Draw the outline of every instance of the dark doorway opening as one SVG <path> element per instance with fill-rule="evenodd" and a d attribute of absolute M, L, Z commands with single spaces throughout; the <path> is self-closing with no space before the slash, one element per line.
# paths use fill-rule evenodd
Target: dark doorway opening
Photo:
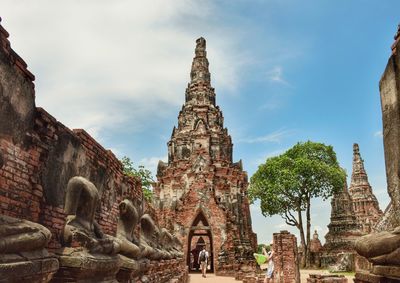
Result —
<path fill-rule="evenodd" d="M 214 272 L 214 266 L 213 245 L 211 229 L 207 220 L 202 212 L 200 211 L 194 220 L 190 229 L 188 241 L 187 264 L 189 268 L 189 272 L 201 272 L 199 263 L 198 263 L 200 251 L 205 247 L 208 253 L 208 261 L 207 272 Z"/>

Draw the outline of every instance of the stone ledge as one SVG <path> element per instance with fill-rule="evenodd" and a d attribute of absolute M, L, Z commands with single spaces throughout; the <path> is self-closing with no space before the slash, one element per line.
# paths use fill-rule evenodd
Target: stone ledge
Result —
<path fill-rule="evenodd" d="M 53 276 L 57 271 L 59 267 L 59 261 L 55 258 L 44 258 L 46 259 L 41 259 L 11 263 L 4 263 L 0 264 L 0 283 L 15 283 L 19 282 L 21 283 L 26 282 L 33 283 L 46 282 L 50 281 Z"/>
<path fill-rule="evenodd" d="M 374 265 L 373 268 L 372 273 L 378 275 L 396 278 L 396 279 L 400 280 L 400 267 L 398 266 L 384 266 Z"/>
<path fill-rule="evenodd" d="M 90 254 L 82 250 L 71 248 L 65 248 L 57 253 L 60 264 L 60 269 L 54 276 L 53 282 L 83 282 L 88 283 L 93 282 L 117 282 L 115 276 L 120 268 L 120 261 L 118 256 L 101 255 L 95 254 Z"/>
<path fill-rule="evenodd" d="M 400 283 L 400 278 L 390 278 L 383 276 L 373 274 L 367 271 L 358 271 L 355 275 L 354 283 Z"/>

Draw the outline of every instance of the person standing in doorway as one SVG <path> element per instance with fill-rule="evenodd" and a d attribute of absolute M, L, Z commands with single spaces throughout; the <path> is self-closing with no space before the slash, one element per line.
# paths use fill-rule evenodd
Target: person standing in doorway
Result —
<path fill-rule="evenodd" d="M 200 265 L 202 273 L 202 277 L 204 277 L 205 279 L 206 275 L 207 268 L 208 256 L 209 256 L 205 246 L 203 246 L 203 248 L 201 252 L 199 253 L 198 262 Z"/>

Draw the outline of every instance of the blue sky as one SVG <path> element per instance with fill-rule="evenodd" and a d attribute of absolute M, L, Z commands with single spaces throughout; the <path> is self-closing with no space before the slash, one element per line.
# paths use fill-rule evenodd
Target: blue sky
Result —
<path fill-rule="evenodd" d="M 330 1 L 326 0 L 182 1 L 175 0 L 141 1 L 68 1 L 60 2 L 47 0 L 29 1 L 3 0 L 1 7 L 2 25 L 9 31 L 12 46 L 27 62 L 31 71 L 36 75 L 36 102 L 69 127 L 85 129 L 120 157 L 127 155 L 137 164 L 142 164 L 154 171 L 159 159 L 166 159 L 167 153 L 166 145 L 184 99 L 196 38 L 202 36 L 206 38 L 213 86 L 234 144 L 234 160 L 242 159 L 250 177 L 266 158 L 281 153 L 299 141 L 311 140 L 333 145 L 341 165 L 351 175 L 352 143 L 358 143 L 372 187 L 384 210 L 388 202 L 381 131 L 382 127 L 378 83 L 390 54 L 390 47 L 399 22 L 400 0 L 346 0 Z M 273 233 L 287 228 L 279 217 L 265 218 L 261 216 L 258 205 L 252 206 L 253 229 L 258 233 L 259 242 L 269 242 Z M 313 227 L 319 231 L 322 240 L 327 231 L 331 203 L 317 200 L 313 204 Z"/>

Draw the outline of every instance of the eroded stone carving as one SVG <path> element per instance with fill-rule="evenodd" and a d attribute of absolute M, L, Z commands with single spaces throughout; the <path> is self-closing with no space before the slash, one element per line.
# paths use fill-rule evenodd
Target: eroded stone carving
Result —
<path fill-rule="evenodd" d="M 177 257 L 178 258 L 182 258 L 184 254 L 183 251 L 183 246 L 181 242 L 178 238 L 177 236 L 173 236 L 173 250 L 174 250 Z"/>
<path fill-rule="evenodd" d="M 87 248 L 90 253 L 114 254 L 119 251 L 119 244 L 111 237 L 103 233 L 100 226 L 95 220 L 95 212 L 99 199 L 99 195 L 97 189 L 93 183 L 82 177 L 77 176 L 70 179 L 67 186 L 66 199 L 64 209 L 68 216 L 64 229 L 62 238 L 64 246 L 81 246 Z"/>
<path fill-rule="evenodd" d="M 140 255 L 140 249 L 138 245 L 139 244 L 134 234 L 134 230 L 139 220 L 139 215 L 136 208 L 130 200 L 125 199 L 119 204 L 120 216 L 118 221 L 117 232 L 117 237 L 119 241 L 120 247 L 120 253 L 130 258 L 138 258 Z"/>
<path fill-rule="evenodd" d="M 43 249 L 48 243 L 51 238 L 51 234 L 48 229 L 39 224 L 35 223 L 25 220 L 18 219 L 4 215 L 0 215 L 0 254 L 6 254 L 23 252 Z"/>
<path fill-rule="evenodd" d="M 141 257 L 144 257 L 149 258 L 155 260 L 161 259 L 161 255 L 160 250 L 156 249 L 157 243 L 153 242 L 155 241 L 155 225 L 150 215 L 146 214 L 144 214 L 141 218 L 140 220 L 141 228 L 140 243 Z"/>
<path fill-rule="evenodd" d="M 392 266 L 397 266 L 400 276 L 400 226 L 395 229 L 391 231 L 386 231 L 374 234 L 367 235 L 358 240 L 355 247 L 357 252 L 361 255 L 365 257 L 372 263 L 375 265 Z"/>
<path fill-rule="evenodd" d="M 0 215 L 0 282 L 48 282 L 59 267 L 58 261 L 54 257 L 50 257 L 45 248 L 51 238 L 51 234 L 49 230 L 41 225 L 30 221 L 15 218 L 4 215 Z M 40 267 L 45 265 L 45 269 Z M 29 277 L 28 281 L 25 277 Z"/>

